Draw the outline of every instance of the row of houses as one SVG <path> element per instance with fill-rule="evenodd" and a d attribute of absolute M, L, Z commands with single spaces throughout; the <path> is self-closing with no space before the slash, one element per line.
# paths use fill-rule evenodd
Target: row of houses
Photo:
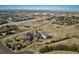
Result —
<path fill-rule="evenodd" d="M 11 21 L 15 22 L 28 20 L 34 19 L 34 17 L 30 16 L 26 16 L 14 15 L 9 15 L 7 16 L 0 16 L 0 24 L 2 24 L 7 23 Z"/>

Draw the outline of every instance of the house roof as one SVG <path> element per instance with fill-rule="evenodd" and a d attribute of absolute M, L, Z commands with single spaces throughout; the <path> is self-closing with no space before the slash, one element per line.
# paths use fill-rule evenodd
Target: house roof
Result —
<path fill-rule="evenodd" d="M 9 31 L 9 28 L 5 26 L 1 27 L 0 28 L 0 33 L 4 32 Z"/>

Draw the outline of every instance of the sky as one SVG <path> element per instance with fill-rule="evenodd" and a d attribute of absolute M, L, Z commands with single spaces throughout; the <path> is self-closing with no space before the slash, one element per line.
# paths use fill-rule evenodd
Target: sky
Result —
<path fill-rule="evenodd" d="M 79 5 L 0 5 L 0 10 L 5 10 L 9 9 L 14 10 L 19 9 L 32 10 L 57 10 L 70 11 L 79 11 Z"/>

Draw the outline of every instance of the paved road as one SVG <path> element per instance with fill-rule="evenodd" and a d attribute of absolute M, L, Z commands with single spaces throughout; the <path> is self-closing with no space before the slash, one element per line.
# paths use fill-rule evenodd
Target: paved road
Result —
<path fill-rule="evenodd" d="M 32 21 L 36 21 L 38 19 L 33 19 L 31 20 L 22 21 L 16 22 L 11 22 L 4 24 L 0 25 L 0 27 L 8 25 L 17 25 L 23 23 Z M 39 18 L 38 20 L 40 20 Z"/>

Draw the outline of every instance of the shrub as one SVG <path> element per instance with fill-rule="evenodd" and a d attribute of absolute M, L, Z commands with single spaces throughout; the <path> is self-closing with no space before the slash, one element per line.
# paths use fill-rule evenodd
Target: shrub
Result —
<path fill-rule="evenodd" d="M 44 46 L 39 49 L 39 52 L 42 53 L 51 51 L 55 50 L 59 50 L 70 51 L 77 51 L 78 53 L 79 49 L 75 46 L 77 45 L 74 44 L 71 46 L 59 44 L 55 44 L 55 45 Z"/>

